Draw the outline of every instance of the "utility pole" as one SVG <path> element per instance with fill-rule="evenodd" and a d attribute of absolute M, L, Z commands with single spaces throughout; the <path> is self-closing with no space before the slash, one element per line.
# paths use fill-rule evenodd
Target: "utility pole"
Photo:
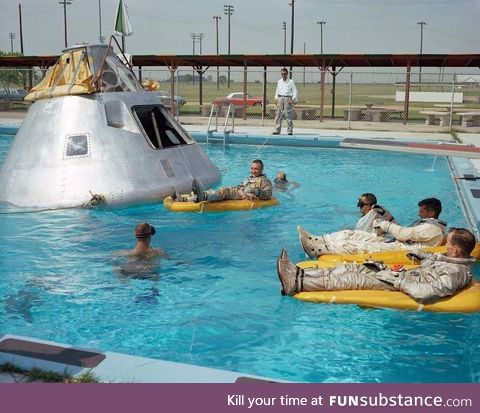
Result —
<path fill-rule="evenodd" d="M 22 20 L 22 16 L 21 5 L 20 2 L 18 6 L 19 8 L 19 23 L 20 41 L 20 51 L 22 55 L 24 54 L 23 43 L 23 33 Z"/>
<path fill-rule="evenodd" d="M 195 33 L 190 33 L 190 37 L 192 38 L 192 44 L 193 46 L 192 55 L 195 55 L 195 51 L 196 35 Z M 195 71 L 192 67 L 192 85 L 196 84 L 195 83 Z"/>
<path fill-rule="evenodd" d="M 234 11 L 234 6 L 229 4 L 230 5 L 224 5 L 224 14 L 228 16 L 228 55 L 230 55 L 231 49 L 231 21 L 231 16 L 233 15 Z M 229 89 L 230 87 L 230 66 L 228 66 L 228 81 L 227 85 Z"/>
<path fill-rule="evenodd" d="M 199 41 L 199 53 L 201 56 L 202 52 L 202 40 L 204 37 L 204 33 L 200 33 L 196 34 L 196 36 Z"/>
<path fill-rule="evenodd" d="M 221 16 L 213 16 L 214 21 L 215 19 L 216 29 L 216 53 L 218 56 L 219 52 L 219 44 L 218 21 L 221 20 Z M 217 90 L 219 90 L 219 66 L 217 66 Z"/>
<path fill-rule="evenodd" d="M 422 55 L 423 51 L 423 29 L 424 27 L 427 23 L 423 21 L 419 22 L 416 23 L 419 25 L 420 25 L 420 55 Z M 422 68 L 420 64 L 419 69 L 419 83 L 421 83 L 421 72 Z"/>
<path fill-rule="evenodd" d="M 100 44 L 103 44 L 105 39 L 104 40 L 104 36 L 102 34 L 102 17 L 101 4 L 101 0 L 98 0 L 99 21 L 99 40 Z"/>
<path fill-rule="evenodd" d="M 59 4 L 63 5 L 64 9 L 64 32 L 65 44 L 65 48 L 66 48 L 68 44 L 67 39 L 67 19 L 66 6 L 72 4 L 72 0 L 62 0 L 64 1 L 59 1 Z"/>
<path fill-rule="evenodd" d="M 294 47 L 294 10 L 295 0 L 291 0 L 291 1 L 290 5 L 292 9 L 291 18 L 291 52 L 290 50 L 291 55 L 293 55 Z M 292 66 L 290 66 L 290 79 L 292 79 Z"/>
<path fill-rule="evenodd" d="M 323 55 L 323 25 L 326 24 L 326 21 L 317 21 L 317 24 L 320 24 L 321 30 L 321 40 L 320 44 L 321 48 L 321 55 Z"/>
<path fill-rule="evenodd" d="M 11 46 L 11 51 L 12 55 L 14 51 L 13 45 L 13 41 L 15 38 L 15 33 L 11 32 L 9 34 Z"/>
<path fill-rule="evenodd" d="M 284 52 L 282 53 L 286 54 L 286 23 L 284 20 L 282 23 L 282 27 L 284 34 L 284 49 L 283 47 Z"/>

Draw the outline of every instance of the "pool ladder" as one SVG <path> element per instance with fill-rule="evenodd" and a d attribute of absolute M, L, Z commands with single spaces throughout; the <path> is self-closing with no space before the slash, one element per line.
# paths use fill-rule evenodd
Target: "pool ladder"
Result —
<path fill-rule="evenodd" d="M 227 110 L 223 131 L 223 134 L 219 137 L 214 137 L 212 132 L 218 132 L 218 120 L 219 110 L 220 106 L 212 104 L 211 111 L 208 123 L 207 130 L 207 136 L 206 141 L 207 145 L 211 141 L 222 142 L 224 147 L 226 143 L 226 138 L 227 134 L 234 131 L 234 118 L 235 118 L 233 105 L 230 103 Z M 215 115 L 215 128 L 211 130 L 212 124 L 212 120 Z M 229 126 L 229 121 L 231 118 L 231 129 L 227 130 Z"/>

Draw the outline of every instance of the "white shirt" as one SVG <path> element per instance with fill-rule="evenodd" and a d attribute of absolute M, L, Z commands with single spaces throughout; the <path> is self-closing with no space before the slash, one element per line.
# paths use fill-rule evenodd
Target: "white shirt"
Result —
<path fill-rule="evenodd" d="M 287 96 L 291 96 L 293 100 L 297 100 L 297 89 L 293 80 L 294 79 L 288 79 L 285 81 L 281 79 L 277 81 L 277 86 L 275 94 L 275 99 L 278 99 L 279 95 Z"/>

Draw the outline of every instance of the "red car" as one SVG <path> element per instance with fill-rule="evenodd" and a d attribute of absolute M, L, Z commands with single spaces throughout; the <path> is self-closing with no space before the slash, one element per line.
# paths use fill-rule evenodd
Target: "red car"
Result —
<path fill-rule="evenodd" d="M 219 105 L 223 105 L 221 104 L 227 105 L 230 103 L 236 106 L 243 106 L 244 102 L 244 94 L 241 92 L 230 93 L 226 98 L 215 98 L 213 103 Z M 246 106 L 262 106 L 263 102 L 263 97 L 253 96 L 247 92 L 246 97 Z M 268 100 L 266 100 L 265 104 L 269 104 Z"/>

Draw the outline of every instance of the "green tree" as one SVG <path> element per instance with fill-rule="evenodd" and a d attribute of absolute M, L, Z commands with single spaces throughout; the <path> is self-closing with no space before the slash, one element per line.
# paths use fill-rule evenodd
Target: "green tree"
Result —
<path fill-rule="evenodd" d="M 26 70 L 24 68 L 12 67 L 7 67 L 0 69 L 0 84 L 3 90 L 4 89 L 15 87 L 22 87 L 26 84 L 27 76 Z M 14 53 L 4 52 L 0 50 L 0 58 L 8 56 L 23 56 L 19 53 Z"/>

